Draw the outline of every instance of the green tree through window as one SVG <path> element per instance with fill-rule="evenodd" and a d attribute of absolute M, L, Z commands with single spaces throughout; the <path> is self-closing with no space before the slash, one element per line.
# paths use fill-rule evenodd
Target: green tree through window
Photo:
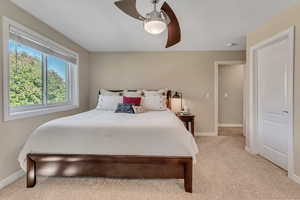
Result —
<path fill-rule="evenodd" d="M 46 104 L 66 102 L 68 101 L 68 64 L 62 60 L 52 56 L 47 56 L 38 51 L 10 40 L 9 45 L 10 54 L 9 55 L 10 72 L 9 81 L 9 96 L 10 106 L 13 107 L 29 105 Z M 46 58 L 47 68 L 47 76 L 43 76 L 43 58 Z M 44 95 L 48 97 L 47 102 L 43 102 Z M 46 78 L 47 85 L 46 87 L 42 84 Z M 47 87 L 47 91 L 43 90 Z"/>
<path fill-rule="evenodd" d="M 52 56 L 48 56 L 47 59 L 47 94 L 48 100 L 47 98 L 48 103 L 55 103 L 64 102 L 68 100 L 67 95 L 68 97 L 67 85 L 67 81 L 66 83 L 68 73 L 67 68 L 68 70 L 68 64 L 62 60 Z"/>

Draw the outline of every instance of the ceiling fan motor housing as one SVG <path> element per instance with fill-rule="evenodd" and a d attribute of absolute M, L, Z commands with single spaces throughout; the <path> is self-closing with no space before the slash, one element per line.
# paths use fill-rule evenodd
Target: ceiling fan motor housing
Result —
<path fill-rule="evenodd" d="M 151 3 L 153 4 L 157 4 L 161 1 L 159 0 L 151 0 Z"/>

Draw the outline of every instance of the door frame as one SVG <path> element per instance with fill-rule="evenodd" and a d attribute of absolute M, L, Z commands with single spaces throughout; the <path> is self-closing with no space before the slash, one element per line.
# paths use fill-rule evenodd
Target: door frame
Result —
<path fill-rule="evenodd" d="M 284 31 L 279 33 L 272 37 L 257 44 L 250 48 L 250 61 L 248 77 L 249 79 L 248 86 L 248 110 L 247 108 L 249 118 L 247 124 L 249 125 L 246 132 L 247 141 L 246 150 L 257 155 L 259 151 L 258 116 L 259 112 L 258 107 L 258 77 L 257 54 L 258 50 L 264 48 L 284 39 L 288 39 L 289 41 L 290 63 L 288 67 L 289 73 L 288 81 L 289 89 L 288 103 L 289 105 L 289 117 L 288 148 L 288 176 L 293 179 L 294 175 L 294 143 L 293 145 L 294 137 L 293 125 L 294 123 L 293 113 L 294 105 L 294 64 L 295 56 L 294 58 L 295 41 L 295 37 L 294 33 L 296 27 L 292 26 Z"/>
<path fill-rule="evenodd" d="M 214 82 L 215 86 L 214 91 L 214 108 L 215 114 L 214 112 L 215 117 L 214 122 L 215 136 L 218 136 L 218 130 L 219 124 L 218 120 L 219 112 L 219 69 L 220 65 L 245 65 L 245 61 L 240 60 L 237 60 L 233 61 L 216 61 L 214 64 Z"/>

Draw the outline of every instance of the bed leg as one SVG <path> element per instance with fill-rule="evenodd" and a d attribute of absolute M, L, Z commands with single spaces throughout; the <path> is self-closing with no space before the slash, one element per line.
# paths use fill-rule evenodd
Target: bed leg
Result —
<path fill-rule="evenodd" d="M 192 166 L 192 161 L 187 162 L 184 166 L 184 183 L 185 191 L 191 193 L 192 193 L 192 172 L 193 174 L 192 169 L 193 171 Z"/>
<path fill-rule="evenodd" d="M 35 186 L 36 182 L 36 168 L 35 163 L 30 157 L 30 155 L 27 155 L 27 188 L 31 188 Z"/>

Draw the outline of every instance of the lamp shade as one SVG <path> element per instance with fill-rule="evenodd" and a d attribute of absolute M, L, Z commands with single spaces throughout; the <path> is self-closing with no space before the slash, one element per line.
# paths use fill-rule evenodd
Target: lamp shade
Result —
<path fill-rule="evenodd" d="M 172 98 L 176 99 L 180 99 L 181 97 L 179 93 L 177 92 L 176 91 Z"/>

